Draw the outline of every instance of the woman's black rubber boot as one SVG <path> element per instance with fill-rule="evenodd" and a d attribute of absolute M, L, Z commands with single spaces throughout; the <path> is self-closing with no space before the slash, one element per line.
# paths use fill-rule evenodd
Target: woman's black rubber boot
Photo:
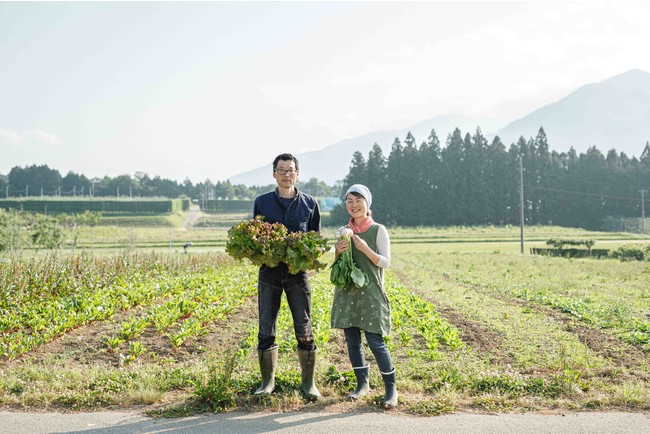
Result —
<path fill-rule="evenodd" d="M 369 366 L 353 368 L 355 375 L 357 379 L 357 385 L 355 391 L 348 395 L 349 400 L 356 400 L 364 396 L 369 393 L 370 389 L 369 382 Z"/>
<path fill-rule="evenodd" d="M 387 373 L 381 373 L 384 381 L 385 387 L 385 395 L 382 400 L 382 404 L 383 408 L 387 409 L 396 408 L 398 401 L 398 393 L 396 387 L 396 378 L 395 367 L 391 372 Z"/>

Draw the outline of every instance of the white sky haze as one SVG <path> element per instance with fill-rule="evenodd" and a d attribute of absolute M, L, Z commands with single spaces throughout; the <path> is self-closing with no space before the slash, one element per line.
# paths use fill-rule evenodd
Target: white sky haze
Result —
<path fill-rule="evenodd" d="M 65 175 L 70 170 L 92 178 L 142 172 L 182 181 L 220 180 L 269 163 L 282 151 L 298 154 L 373 131 L 402 128 L 439 115 L 456 114 L 482 118 L 481 130 L 488 133 L 583 86 L 632 69 L 650 70 L 650 2 L 481 2 L 34 2 L 0 2 L 0 174 L 7 174 L 12 167 L 44 163 Z"/>

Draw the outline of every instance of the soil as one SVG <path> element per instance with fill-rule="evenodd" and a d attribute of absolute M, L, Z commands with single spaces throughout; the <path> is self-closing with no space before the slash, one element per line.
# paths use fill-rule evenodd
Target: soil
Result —
<path fill-rule="evenodd" d="M 505 366 L 513 364 L 515 360 L 510 354 L 505 353 L 502 349 L 503 336 L 498 332 L 487 327 L 483 324 L 476 321 L 472 321 L 460 312 L 451 308 L 439 305 L 425 293 L 416 287 L 408 276 L 398 273 L 400 280 L 419 296 L 435 305 L 437 310 L 443 318 L 458 329 L 461 333 L 461 338 L 466 344 L 475 349 L 478 353 L 487 355 L 491 363 Z"/>
<path fill-rule="evenodd" d="M 491 329 L 480 323 L 472 321 L 459 312 L 449 308 L 438 308 L 440 315 L 462 332 L 462 340 L 479 353 L 487 355 L 491 363 L 505 366 L 514 364 L 515 360 L 512 355 L 504 353 L 501 349 L 502 348 L 503 336 L 499 333 Z"/>
<path fill-rule="evenodd" d="M 625 366 L 632 372 L 623 375 L 619 378 L 633 377 L 646 381 L 650 380 L 650 375 L 635 368 L 647 366 L 649 358 L 641 348 L 624 343 L 614 336 L 606 332 L 581 323 L 571 316 L 548 307 L 524 300 L 509 298 L 490 292 L 490 296 L 499 298 L 509 303 L 528 308 L 539 314 L 550 318 L 562 325 L 566 331 L 575 334 L 580 341 L 594 352 L 613 362 L 616 366 Z M 423 298 L 436 305 L 439 312 L 443 317 L 462 332 L 462 340 L 482 354 L 489 354 L 490 362 L 502 365 L 507 365 L 514 362 L 513 357 L 501 351 L 501 344 L 503 337 L 497 332 L 488 328 L 483 324 L 470 320 L 460 312 L 450 308 L 439 305 L 426 294 L 414 287 L 408 276 L 399 274 L 400 280 L 409 286 Z M 482 288 L 470 287 L 474 292 L 481 292 Z M 444 279 L 450 279 L 446 275 Z"/>
<path fill-rule="evenodd" d="M 78 365 L 95 366 L 109 365 L 118 367 L 121 360 L 120 353 L 127 353 L 129 343 L 122 343 L 117 351 L 111 351 L 105 343 L 106 339 L 115 335 L 123 322 L 142 314 L 138 308 L 120 312 L 108 321 L 96 322 L 73 330 L 36 349 L 16 360 L 5 362 L 6 367 L 27 362 L 34 363 L 50 358 L 54 354 L 63 359 Z M 248 331 L 251 319 L 257 316 L 255 297 L 250 297 L 226 319 L 208 325 L 206 334 L 180 347 L 175 352 L 166 334 L 160 334 L 150 325 L 136 340 L 142 343 L 148 354 L 153 353 L 158 358 L 167 358 L 179 363 L 203 357 L 204 349 L 235 348 Z M 143 362 L 152 356 L 142 355 Z"/>

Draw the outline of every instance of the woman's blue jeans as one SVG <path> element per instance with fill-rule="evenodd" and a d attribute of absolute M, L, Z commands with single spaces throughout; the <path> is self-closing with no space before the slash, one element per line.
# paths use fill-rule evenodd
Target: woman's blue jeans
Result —
<path fill-rule="evenodd" d="M 316 349 L 312 331 L 311 314 L 311 291 L 306 273 L 290 274 L 285 263 L 281 263 L 276 267 L 262 266 L 259 271 L 258 284 L 258 303 L 259 317 L 258 350 L 265 350 L 274 346 L 275 342 L 277 321 L 281 302 L 282 292 L 286 293 L 287 301 L 292 314 L 296 339 L 298 348 L 311 351 Z"/>
<path fill-rule="evenodd" d="M 385 373 L 391 372 L 394 368 L 390 354 L 388 349 L 384 342 L 381 334 L 369 332 L 364 330 L 365 337 L 378 365 L 380 372 Z M 345 337 L 348 349 L 349 357 L 353 368 L 366 366 L 365 358 L 362 346 L 361 329 L 354 327 L 344 329 Z"/>

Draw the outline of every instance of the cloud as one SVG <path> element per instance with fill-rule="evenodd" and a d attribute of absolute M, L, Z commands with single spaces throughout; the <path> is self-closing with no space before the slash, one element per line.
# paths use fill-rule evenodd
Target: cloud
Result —
<path fill-rule="evenodd" d="M 25 130 L 21 133 L 13 130 L 0 129 L 0 145 L 7 145 L 15 148 L 34 147 L 42 146 L 53 147 L 58 147 L 64 142 L 54 134 L 42 130 L 34 129 Z"/>
<path fill-rule="evenodd" d="M 639 57 L 639 41 L 648 39 L 650 30 L 640 25 L 648 16 L 648 7 L 621 7 L 598 3 L 548 5 L 538 2 L 519 4 L 485 2 L 470 16 L 452 4 L 433 2 L 396 4 L 382 3 L 353 10 L 335 26 L 316 28 L 294 44 L 279 48 L 265 67 L 255 65 L 259 74 L 250 81 L 257 82 L 267 104 L 286 117 L 297 112 L 301 115 L 294 118 L 305 132 L 316 125 L 327 124 L 333 131 L 359 135 L 369 131 L 374 121 L 383 129 L 396 128 L 438 115 L 461 113 L 472 116 L 495 117 L 504 122 L 523 116 L 537 107 L 557 100 L 582 85 L 600 81 L 631 68 L 643 68 L 649 63 Z M 331 46 L 337 46 L 336 52 L 329 51 Z"/>
<path fill-rule="evenodd" d="M 0 144 L 4 145 L 8 145 L 13 147 L 17 147 L 21 146 L 22 139 L 20 135 L 15 131 L 11 130 L 0 129 Z"/>

